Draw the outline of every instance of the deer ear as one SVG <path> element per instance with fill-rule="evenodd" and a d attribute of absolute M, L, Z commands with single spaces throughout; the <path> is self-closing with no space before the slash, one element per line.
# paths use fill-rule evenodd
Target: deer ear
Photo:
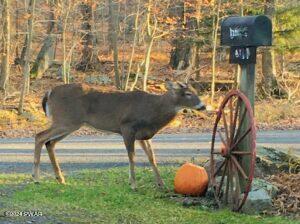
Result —
<path fill-rule="evenodd" d="M 181 88 L 179 84 L 177 83 L 175 83 L 169 80 L 166 80 L 165 85 L 168 91 L 169 90 L 176 90 Z"/>
<path fill-rule="evenodd" d="M 180 87 L 183 88 L 187 88 L 187 83 L 177 82 Z"/>

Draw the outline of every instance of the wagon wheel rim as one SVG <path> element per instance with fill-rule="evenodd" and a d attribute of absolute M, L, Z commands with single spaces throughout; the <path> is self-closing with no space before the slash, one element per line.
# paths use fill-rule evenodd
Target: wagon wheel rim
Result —
<path fill-rule="evenodd" d="M 211 150 L 211 186 L 213 187 L 216 200 L 219 206 L 225 205 L 230 206 L 233 211 L 240 211 L 246 200 L 251 187 L 252 180 L 254 175 L 254 170 L 256 151 L 255 146 L 256 133 L 252 109 L 249 101 L 245 95 L 239 91 L 235 90 L 231 90 L 225 97 L 219 109 L 213 131 Z M 247 149 L 240 149 L 240 143 L 246 139 L 250 142 Z M 216 149 L 216 138 L 219 138 L 221 143 L 221 150 Z M 242 125 L 245 120 L 248 121 L 244 132 L 242 132 Z M 249 169 L 245 169 L 244 165 L 246 158 L 249 163 Z M 221 162 L 219 166 L 216 165 L 217 158 L 221 158 Z M 218 173 L 222 176 L 217 177 Z"/>

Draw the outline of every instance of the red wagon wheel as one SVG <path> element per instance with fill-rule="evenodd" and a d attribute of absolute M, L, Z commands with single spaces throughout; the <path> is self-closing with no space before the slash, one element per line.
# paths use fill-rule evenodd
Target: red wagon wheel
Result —
<path fill-rule="evenodd" d="M 242 92 L 235 90 L 231 90 L 226 96 L 219 109 L 213 131 L 211 150 L 211 185 L 213 188 L 215 196 L 219 206 L 224 205 L 231 207 L 232 210 L 239 211 L 245 202 L 249 192 L 254 174 L 255 159 L 256 153 L 256 145 L 255 141 L 256 137 L 256 132 L 252 108 L 248 99 Z"/>

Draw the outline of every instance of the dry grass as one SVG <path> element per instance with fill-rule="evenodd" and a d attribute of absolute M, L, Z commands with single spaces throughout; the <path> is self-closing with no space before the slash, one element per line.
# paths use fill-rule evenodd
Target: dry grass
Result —
<path fill-rule="evenodd" d="M 41 109 L 41 106 L 39 102 L 37 103 L 33 101 L 25 104 L 24 113 L 20 116 L 16 108 L 12 108 L 4 110 L 0 110 L 0 130 L 15 129 L 26 129 L 30 127 L 42 128 L 47 126 L 48 122 L 47 118 L 45 117 L 44 113 Z"/>
<path fill-rule="evenodd" d="M 264 101 L 258 102 L 255 106 L 255 116 L 258 123 L 275 124 L 282 123 L 280 122 L 287 121 L 293 122 L 300 119 L 300 106 L 289 102 L 285 100 L 270 100 L 268 101 Z"/>

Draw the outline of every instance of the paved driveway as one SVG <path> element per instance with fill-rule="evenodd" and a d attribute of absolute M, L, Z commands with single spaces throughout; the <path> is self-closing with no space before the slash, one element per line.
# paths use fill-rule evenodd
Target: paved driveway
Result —
<path fill-rule="evenodd" d="M 127 154 L 121 137 L 117 135 L 108 135 L 104 136 L 95 136 L 69 137 L 57 144 L 56 148 L 57 156 L 64 171 L 71 171 L 89 168 L 102 168 L 118 166 L 127 166 L 128 162 Z M 177 164 L 186 161 L 190 161 L 193 156 L 198 160 L 206 160 L 209 155 L 211 136 L 209 133 L 202 133 L 200 134 L 165 134 L 157 135 L 153 140 L 154 147 L 158 162 L 165 164 L 175 163 Z M 34 142 L 34 138 L 23 138 L 21 139 L 0 139 L 0 172 L 11 172 L 26 173 L 31 172 L 32 168 Z M 287 151 L 292 148 L 294 153 L 300 157 L 300 130 L 294 130 L 292 131 L 263 131 L 258 133 L 257 142 L 257 146 L 261 145 L 278 148 L 284 151 Z M 41 168 L 43 172 L 49 172 L 52 168 L 45 148 L 42 152 L 42 163 Z M 136 160 L 138 165 L 149 164 L 144 153 L 136 143 L 137 147 Z"/>

